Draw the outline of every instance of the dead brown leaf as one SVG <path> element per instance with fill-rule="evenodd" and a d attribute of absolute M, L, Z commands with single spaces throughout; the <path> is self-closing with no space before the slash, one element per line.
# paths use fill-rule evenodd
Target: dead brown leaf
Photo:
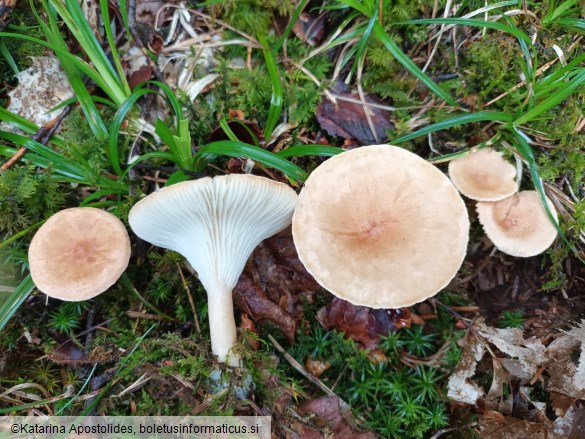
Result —
<path fill-rule="evenodd" d="M 234 290 L 234 301 L 238 307 L 248 313 L 252 319 L 257 321 L 268 320 L 283 331 L 289 341 L 293 342 L 296 329 L 304 317 L 304 302 L 311 303 L 313 294 L 321 289 L 320 287 L 308 273 L 298 259 L 292 239 L 290 228 L 264 241 L 256 248 Z"/>
<path fill-rule="evenodd" d="M 322 14 L 314 14 L 302 12 L 293 27 L 293 33 L 301 40 L 311 46 L 315 46 L 321 42 L 324 35 L 326 16 Z"/>
<path fill-rule="evenodd" d="M 94 361 L 89 359 L 86 351 L 78 346 L 70 339 L 62 340 L 55 337 L 59 343 L 56 348 L 47 354 L 47 358 L 53 362 L 62 365 L 69 365 L 72 367 L 76 367 L 80 364 L 93 363 Z"/>
<path fill-rule="evenodd" d="M 136 0 L 136 22 L 154 26 L 158 13 L 158 27 L 170 19 L 176 9 L 171 7 L 161 8 L 170 2 L 155 0 Z"/>
<path fill-rule="evenodd" d="M 504 417 L 503 421 L 498 420 L 491 417 L 481 417 L 479 421 L 479 433 L 481 438 L 486 439 L 544 439 L 559 438 L 559 436 L 553 436 L 550 427 L 542 423 L 536 423 L 510 417 Z"/>
<path fill-rule="evenodd" d="M 279 305 L 273 302 L 266 297 L 262 288 L 251 278 L 244 272 L 239 281 L 235 290 L 236 293 L 235 300 L 239 307 L 246 310 L 252 317 L 253 319 L 261 322 L 267 320 L 276 325 L 285 335 L 291 344 L 294 342 L 294 337 L 296 330 L 296 326 L 294 321 L 291 316 L 284 311 Z"/>
<path fill-rule="evenodd" d="M 344 332 L 346 336 L 363 345 L 368 348 L 373 349 L 377 346 L 380 336 L 385 336 L 390 331 L 395 331 L 404 327 L 410 327 L 410 312 L 408 308 L 390 309 L 374 309 L 362 306 L 357 306 L 336 297 L 325 307 L 318 312 L 317 319 L 325 329 L 334 329 Z"/>
<path fill-rule="evenodd" d="M 330 363 L 326 361 L 322 361 L 320 360 L 314 359 L 309 356 L 305 362 L 305 367 L 307 371 L 317 378 L 330 368 Z"/>
<path fill-rule="evenodd" d="M 148 65 L 143 65 L 136 71 L 130 74 L 130 76 L 128 79 L 128 83 L 131 89 L 134 89 L 139 83 L 147 81 L 152 77 L 152 67 Z"/>
<path fill-rule="evenodd" d="M 360 431 L 355 425 L 355 421 L 352 416 L 350 410 L 342 408 L 340 400 L 337 396 L 328 396 L 309 401 L 297 407 L 297 414 L 307 417 L 307 423 L 302 423 L 297 421 L 293 422 L 292 429 L 294 433 L 287 436 L 291 439 L 306 438 L 313 438 L 318 439 L 334 437 L 336 439 L 374 439 L 378 437 L 372 432 Z"/>
<path fill-rule="evenodd" d="M 541 438 L 546 439 L 582 439 L 585 435 L 585 407 L 579 406 L 572 404 L 564 415 L 559 417 L 553 422 L 547 419 L 544 415 L 536 422 L 507 416 L 492 416 L 493 413 L 487 413 L 480 418 L 479 423 L 479 432 L 481 437 L 485 439 L 537 439 Z"/>
<path fill-rule="evenodd" d="M 366 110 L 363 104 L 338 99 L 336 105 L 325 98 L 317 107 L 316 115 L 320 125 L 328 134 L 346 139 L 354 139 L 364 145 L 386 142 L 387 138 L 386 130 L 393 128 L 393 124 L 389 121 L 390 112 L 376 107 L 366 106 L 376 134 L 374 137 L 366 116 Z M 348 87 L 341 81 L 337 81 L 330 90 L 340 96 L 359 101 L 361 97 L 356 93 L 351 93 Z M 365 100 L 370 103 L 381 104 L 380 100 L 366 93 Z"/>

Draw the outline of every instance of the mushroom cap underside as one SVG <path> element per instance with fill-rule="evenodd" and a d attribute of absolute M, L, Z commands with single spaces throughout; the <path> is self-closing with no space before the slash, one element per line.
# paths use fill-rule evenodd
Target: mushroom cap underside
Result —
<path fill-rule="evenodd" d="M 245 174 L 231 174 L 226 176 L 208 177 L 176 184 L 162 189 L 144 198 L 131 209 L 129 216 L 130 226 L 139 237 L 157 246 L 175 251 L 185 256 L 198 274 L 200 279 L 206 288 L 213 284 L 233 288 L 237 281 L 250 254 L 261 241 L 289 226 L 298 197 L 294 190 L 287 185 L 258 176 Z"/>

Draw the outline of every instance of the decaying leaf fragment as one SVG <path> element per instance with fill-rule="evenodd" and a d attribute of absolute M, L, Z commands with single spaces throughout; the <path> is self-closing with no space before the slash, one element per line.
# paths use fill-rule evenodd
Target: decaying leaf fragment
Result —
<path fill-rule="evenodd" d="M 448 395 L 452 400 L 475 405 L 483 409 L 483 415 L 479 418 L 478 431 L 482 438 L 570 438 L 579 439 L 585 437 L 585 406 L 582 402 L 585 396 L 585 319 L 546 346 L 536 338 L 525 339 L 522 329 L 500 329 L 487 326 L 483 320 L 479 319 L 474 323 L 473 330 L 465 340 L 465 345 L 460 363 L 448 382 Z M 497 347 L 498 351 L 491 347 L 494 375 L 490 390 L 484 399 L 483 392 L 472 380 L 477 364 L 489 346 Z M 540 379 L 541 389 L 549 393 L 554 416 L 550 416 L 546 403 L 531 400 L 536 379 Z M 580 348 L 580 358 L 576 364 L 571 358 L 572 354 Z M 507 384 L 510 391 L 508 396 L 504 399 L 503 384 Z"/>
<path fill-rule="evenodd" d="M 295 332 L 304 315 L 304 301 L 311 302 L 313 294 L 321 288 L 306 271 L 298 259 L 292 240 L 290 228 L 289 228 L 266 240 L 258 246 L 247 263 L 243 273 L 240 277 L 233 293 L 233 299 L 237 307 L 247 312 L 252 319 L 258 321 L 269 321 L 280 329 L 292 344 Z"/>
<path fill-rule="evenodd" d="M 573 404 L 563 416 L 559 416 L 553 421 L 545 418 L 543 413 L 541 420 L 537 421 L 531 421 L 510 416 L 492 417 L 494 416 L 485 416 L 480 417 L 478 424 L 479 435 L 484 439 L 517 439 L 521 438 L 532 439 L 582 439 L 585 435 L 585 407 L 579 406 Z"/>
<path fill-rule="evenodd" d="M 525 340 L 521 329 L 515 328 L 495 328 L 487 326 L 482 320 L 476 328 L 480 335 L 494 345 L 502 352 L 509 355 L 510 358 L 503 358 L 500 360 L 507 371 L 524 382 L 530 381 L 540 366 L 547 361 L 546 349 L 540 340 L 533 338 Z"/>
<path fill-rule="evenodd" d="M 374 309 L 367 307 L 354 305 L 342 299 L 335 297 L 329 304 L 318 312 L 317 319 L 325 329 L 335 329 L 345 333 L 346 337 L 350 338 L 368 348 L 373 349 L 378 345 L 379 337 L 387 335 L 389 331 L 393 332 L 405 327 L 410 327 L 410 312 L 408 308 L 386 309 Z"/>
<path fill-rule="evenodd" d="M 57 58 L 49 56 L 32 57 L 32 66 L 17 75 L 18 86 L 8 94 L 10 98 L 10 103 L 7 109 L 11 112 L 29 120 L 41 127 L 52 120 L 58 113 L 46 113 L 74 95 L 65 73 L 61 68 Z M 2 123 L 0 129 L 14 132 L 14 128 L 10 125 Z"/>
<path fill-rule="evenodd" d="M 369 432 L 359 431 L 355 425 L 355 421 L 352 416 L 349 408 L 342 406 L 344 405 L 337 396 L 328 396 L 309 401 L 299 406 L 297 409 L 298 414 L 306 417 L 307 423 L 295 422 L 291 426 L 294 433 L 286 437 L 293 439 L 321 439 L 324 437 L 330 437 L 338 439 L 374 439 L 378 437 L 373 433 Z"/>
<path fill-rule="evenodd" d="M 352 101 L 338 99 L 336 105 L 325 98 L 317 107 L 316 115 L 320 125 L 328 134 L 346 139 L 354 139 L 365 145 L 385 142 L 387 138 L 386 130 L 393 128 L 393 124 L 389 121 L 390 112 L 377 107 L 361 105 L 359 94 L 350 92 L 348 87 L 342 81 L 337 81 L 330 90 Z M 366 99 L 368 103 L 380 104 L 380 101 L 367 94 Z M 368 112 L 375 134 L 371 130 L 366 111 Z"/>
<path fill-rule="evenodd" d="M 477 364 L 483 357 L 486 350 L 485 345 L 471 334 L 468 334 L 461 358 L 454 372 L 450 377 L 448 381 L 448 398 L 454 401 L 474 405 L 479 398 L 483 397 L 484 391 L 475 383 L 471 379 L 475 373 Z"/>
<path fill-rule="evenodd" d="M 581 322 L 563 335 L 550 344 L 547 350 L 551 358 L 554 358 L 547 370 L 550 377 L 548 386 L 550 390 L 558 392 L 573 398 L 581 399 L 585 399 L 585 320 L 581 320 Z M 578 347 L 580 350 L 580 355 L 577 367 L 571 360 L 571 355 Z"/>

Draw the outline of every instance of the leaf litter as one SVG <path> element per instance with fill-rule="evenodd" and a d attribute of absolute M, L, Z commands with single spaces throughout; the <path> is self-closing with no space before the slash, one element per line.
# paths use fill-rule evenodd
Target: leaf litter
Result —
<path fill-rule="evenodd" d="M 581 438 L 585 432 L 585 353 L 585 320 L 568 330 L 557 333 L 549 343 L 535 337 L 525 337 L 524 330 L 515 328 L 496 328 L 488 326 L 483 319 L 479 317 L 472 326 L 464 342 L 462 357 L 447 385 L 449 399 L 455 402 L 474 405 L 481 414 L 478 426 L 482 438 L 520 438 L 524 437 Z M 492 376 L 491 384 L 487 393 L 482 386 L 478 367 L 485 367 L 485 354 L 490 353 Z M 542 391 L 550 394 L 550 402 L 542 401 Z M 573 360 L 578 353 L 578 361 Z"/>

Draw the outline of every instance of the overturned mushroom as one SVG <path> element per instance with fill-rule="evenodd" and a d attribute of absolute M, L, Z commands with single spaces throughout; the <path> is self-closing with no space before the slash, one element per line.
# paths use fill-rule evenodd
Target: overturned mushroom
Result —
<path fill-rule="evenodd" d="M 289 186 L 268 179 L 251 175 L 227 175 L 213 178 L 209 177 L 177 184 L 163 189 L 148 196 L 133 207 L 129 215 L 130 226 L 139 237 L 158 246 L 175 251 L 183 255 L 197 272 L 200 280 L 207 292 L 209 321 L 212 351 L 224 363 L 236 341 L 236 328 L 233 311 L 232 290 L 235 286 L 247 260 L 254 249 L 261 241 L 282 230 L 290 224 L 293 211 L 297 203 L 297 195 Z M 233 366 L 239 365 L 239 357 L 231 352 L 228 363 Z"/>
<path fill-rule="evenodd" d="M 554 224 L 550 220 L 536 191 L 522 191 L 505 199 L 495 202 L 477 202 L 477 208 L 478 216 L 486 234 L 500 251 L 516 257 L 527 257 L 534 256 L 546 250 L 553 242 L 557 235 L 557 230 Z M 546 198 L 547 205 L 553 216 L 557 221 L 557 213 L 551 201 Z"/>
<path fill-rule="evenodd" d="M 516 174 L 516 168 L 504 159 L 500 153 L 493 149 L 489 148 L 485 148 L 470 153 L 462 157 L 450 161 L 448 170 L 450 178 L 457 189 L 464 195 L 474 200 L 483 201 L 496 201 L 507 197 L 513 194 L 517 191 L 517 184 L 515 180 Z"/>
<path fill-rule="evenodd" d="M 116 282 L 128 265 L 131 251 L 129 237 L 124 225 L 117 217 L 100 209 L 85 207 L 65 209 L 50 217 L 34 236 L 30 245 L 28 254 L 31 276 L 38 289 L 49 296 L 66 301 L 80 301 L 90 299 L 105 291 Z"/>
<path fill-rule="evenodd" d="M 435 294 L 449 283 L 459 269 L 466 252 L 469 224 L 466 208 L 459 194 L 446 176 L 435 167 L 416 155 L 398 147 L 385 145 L 360 147 L 329 159 L 312 172 L 300 194 L 298 206 L 293 217 L 293 236 L 300 260 L 321 285 L 335 295 L 356 305 L 363 305 L 375 308 L 394 308 L 408 306 L 421 301 Z"/>

